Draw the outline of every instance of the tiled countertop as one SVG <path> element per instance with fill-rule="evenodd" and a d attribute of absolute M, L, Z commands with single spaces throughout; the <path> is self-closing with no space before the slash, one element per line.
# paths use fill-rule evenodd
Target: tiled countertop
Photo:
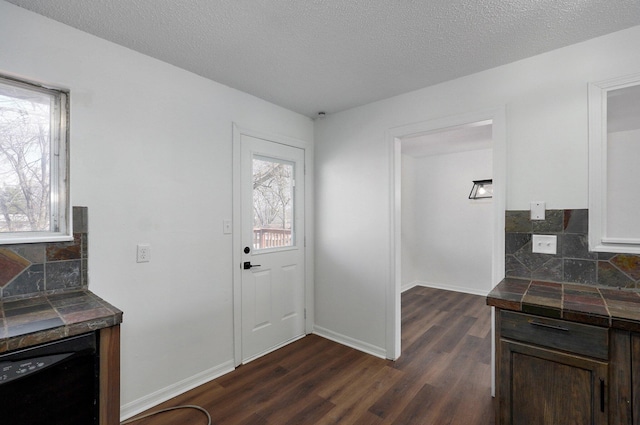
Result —
<path fill-rule="evenodd" d="M 86 289 L 40 296 L 33 298 L 4 301 L 0 301 L 0 353 L 43 343 L 116 325 L 122 322 L 122 312 Z"/>
<path fill-rule="evenodd" d="M 633 290 L 541 281 L 511 278 L 506 278 L 493 289 L 487 297 L 487 304 L 498 308 L 534 314 L 549 317 L 633 331 L 640 331 L 640 293 Z"/>

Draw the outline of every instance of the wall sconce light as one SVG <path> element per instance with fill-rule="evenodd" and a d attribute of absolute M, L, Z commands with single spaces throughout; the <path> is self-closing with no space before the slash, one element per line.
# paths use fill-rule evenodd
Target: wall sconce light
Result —
<path fill-rule="evenodd" d="M 469 199 L 473 199 L 492 198 L 493 192 L 492 179 L 487 179 L 483 180 L 477 180 L 473 181 L 473 186 L 469 195 Z"/>

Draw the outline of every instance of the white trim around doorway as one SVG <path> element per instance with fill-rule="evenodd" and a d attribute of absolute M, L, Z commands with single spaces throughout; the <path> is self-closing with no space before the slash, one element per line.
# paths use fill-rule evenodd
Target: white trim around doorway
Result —
<path fill-rule="evenodd" d="M 499 283 L 504 277 L 504 232 L 506 201 L 506 165 L 507 155 L 506 132 L 506 108 L 502 106 L 496 108 L 441 118 L 392 128 L 386 131 L 385 137 L 389 151 L 390 163 L 390 218 L 390 272 L 387 290 L 386 305 L 386 358 L 397 359 L 401 353 L 401 246 L 401 138 L 487 120 L 492 120 L 493 142 L 493 178 L 494 232 L 492 250 L 492 285 Z M 495 388 L 494 374 L 495 342 L 492 335 L 492 389 Z M 492 288 L 486 288 L 488 293 Z"/>

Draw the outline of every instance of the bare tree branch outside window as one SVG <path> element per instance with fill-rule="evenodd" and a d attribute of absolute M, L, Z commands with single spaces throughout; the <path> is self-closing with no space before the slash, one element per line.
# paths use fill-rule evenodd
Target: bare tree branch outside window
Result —
<path fill-rule="evenodd" d="M 293 201 L 293 174 L 294 168 L 292 163 L 269 160 L 270 159 L 253 158 L 253 196 L 254 218 L 254 249 L 288 246 L 292 245 Z"/>
<path fill-rule="evenodd" d="M 6 85 L 0 85 L 0 232 L 50 231 L 50 147 L 52 107 L 52 99 L 49 95 Z"/>

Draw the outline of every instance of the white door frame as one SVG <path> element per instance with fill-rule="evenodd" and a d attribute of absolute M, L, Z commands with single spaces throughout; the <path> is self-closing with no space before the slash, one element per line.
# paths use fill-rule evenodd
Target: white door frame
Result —
<path fill-rule="evenodd" d="M 422 133 L 426 133 L 476 122 L 492 120 L 493 142 L 493 213 L 494 227 L 492 257 L 492 285 L 494 286 L 504 278 L 504 258 L 505 252 L 504 233 L 506 201 L 506 112 L 504 106 L 498 108 L 474 112 L 391 128 L 385 133 L 391 160 L 390 168 L 391 172 L 390 203 L 391 207 L 390 272 L 386 305 L 386 343 L 387 359 L 397 359 L 401 353 L 401 189 L 401 138 Z M 494 386 L 494 364 L 495 342 L 492 335 L 492 389 Z M 488 293 L 493 287 L 485 288 Z"/>
<path fill-rule="evenodd" d="M 233 321 L 234 361 L 235 367 L 242 363 L 241 290 L 242 268 L 241 270 L 242 251 L 241 219 L 242 215 L 241 188 L 241 154 L 240 150 L 241 136 L 244 135 L 298 148 L 304 149 L 305 179 L 305 197 L 304 201 L 305 215 L 304 241 L 305 253 L 305 333 L 308 334 L 312 332 L 314 320 L 314 274 L 313 201 L 314 197 L 313 188 L 313 143 L 285 136 L 265 133 L 251 130 L 233 123 L 233 175 L 232 179 L 233 231 Z"/>

